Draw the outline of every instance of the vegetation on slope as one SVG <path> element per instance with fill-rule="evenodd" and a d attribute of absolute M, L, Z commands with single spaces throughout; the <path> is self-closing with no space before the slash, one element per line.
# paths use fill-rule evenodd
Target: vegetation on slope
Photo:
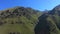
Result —
<path fill-rule="evenodd" d="M 4 10 L 0 12 L 0 34 L 34 34 L 34 28 L 38 20 L 37 19 L 42 13 L 37 10 L 35 10 L 31 8 L 19 7 L 15 7 L 15 8 Z"/>
<path fill-rule="evenodd" d="M 39 21 L 34 30 L 35 32 L 35 34 L 60 34 L 60 5 L 57 6 L 52 10 L 47 13 L 45 13 L 38 18 L 39 20 Z"/>

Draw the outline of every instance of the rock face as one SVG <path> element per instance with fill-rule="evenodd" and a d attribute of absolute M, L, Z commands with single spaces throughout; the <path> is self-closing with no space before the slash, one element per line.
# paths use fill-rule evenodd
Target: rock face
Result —
<path fill-rule="evenodd" d="M 59 17 L 60 13 L 59 15 L 60 11 L 60 5 L 57 6 L 52 10 L 47 13 L 46 13 L 42 15 L 38 18 L 39 21 L 34 30 L 35 32 L 35 34 L 60 34 L 59 31 L 60 33 L 60 24 L 59 26 L 60 22 L 60 17 L 59 19 L 60 15 Z"/>

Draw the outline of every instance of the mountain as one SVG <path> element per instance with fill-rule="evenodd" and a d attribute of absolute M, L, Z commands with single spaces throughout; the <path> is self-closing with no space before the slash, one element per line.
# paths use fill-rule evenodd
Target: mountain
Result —
<path fill-rule="evenodd" d="M 21 7 L 17 6 L 19 7 L 10 8 L 5 10 L 0 11 L 0 34 L 34 34 L 34 28 L 37 23 L 38 19 L 37 18 L 43 13 L 38 10 L 35 10 L 31 8 L 27 7 L 29 8 L 25 7 Z"/>
<path fill-rule="evenodd" d="M 51 10 L 46 13 L 43 14 L 38 18 L 39 22 L 38 23 L 35 27 L 34 32 L 35 30 L 35 34 L 60 34 L 60 5 L 57 6 Z"/>
<path fill-rule="evenodd" d="M 13 8 L 11 8 L 4 10 L 0 11 L 0 34 L 60 34 L 60 5 L 57 6 L 51 10 L 45 10 L 44 12 L 38 11 L 40 10 L 35 10 L 31 8 L 27 7 L 22 7 L 18 6 Z"/>

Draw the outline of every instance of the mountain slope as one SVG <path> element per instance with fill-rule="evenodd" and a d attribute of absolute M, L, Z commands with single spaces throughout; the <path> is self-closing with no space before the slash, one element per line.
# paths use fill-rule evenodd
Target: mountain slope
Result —
<path fill-rule="evenodd" d="M 34 28 L 38 20 L 37 19 L 42 13 L 40 11 L 32 9 L 32 8 L 19 7 L 14 7 L 16 8 L 13 8 L 1 11 L 0 14 L 0 34 L 34 34 Z"/>
<path fill-rule="evenodd" d="M 35 34 L 60 34 L 60 5 L 57 6 L 51 10 L 47 13 L 45 13 L 38 18 L 39 20 L 39 21 L 34 30 L 35 32 Z"/>

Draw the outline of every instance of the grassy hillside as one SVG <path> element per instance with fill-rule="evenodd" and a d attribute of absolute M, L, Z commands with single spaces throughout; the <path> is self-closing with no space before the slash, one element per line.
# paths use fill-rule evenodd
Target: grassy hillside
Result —
<path fill-rule="evenodd" d="M 0 34 L 34 34 L 34 28 L 38 20 L 37 18 L 42 14 L 40 11 L 32 9 L 32 8 L 19 7 L 14 7 L 16 8 L 11 8 L 6 10 L 2 10 L 0 13 Z"/>
<path fill-rule="evenodd" d="M 48 12 L 43 14 L 38 18 L 39 20 L 39 21 L 34 30 L 35 30 L 35 34 L 60 34 L 60 5 L 57 6 Z"/>

